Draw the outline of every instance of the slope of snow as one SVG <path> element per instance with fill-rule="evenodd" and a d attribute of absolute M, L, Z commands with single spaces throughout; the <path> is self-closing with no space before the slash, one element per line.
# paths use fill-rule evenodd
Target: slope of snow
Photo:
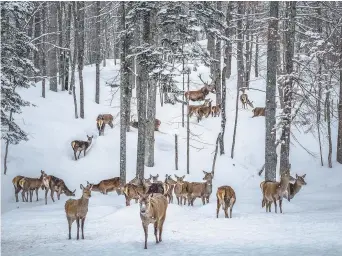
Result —
<path fill-rule="evenodd" d="M 292 175 L 306 173 L 307 184 L 291 202 L 283 202 L 284 214 L 266 213 L 261 207 L 261 193 L 259 185 L 263 178 L 258 176 L 257 172 L 264 162 L 264 148 L 265 134 L 263 117 L 253 118 L 251 110 L 239 109 L 239 118 L 234 160 L 230 158 L 230 153 L 235 113 L 236 83 L 236 66 L 233 67 L 233 76 L 227 80 L 227 123 L 225 139 L 226 156 L 218 156 L 210 204 L 203 206 L 198 198 L 194 207 L 178 206 L 175 202 L 168 207 L 162 242 L 156 246 L 151 225 L 149 229 L 148 250 L 143 250 L 144 237 L 137 203 L 125 208 L 125 198 L 112 193 L 106 196 L 93 191 L 85 226 L 85 240 L 76 241 L 76 222 L 73 226 L 71 242 L 67 238 L 68 229 L 63 205 L 68 198 L 63 194 L 54 204 L 48 196 L 48 206 L 44 205 L 44 192 L 39 191 L 39 201 L 31 203 L 15 202 L 12 178 L 19 174 L 32 177 L 39 177 L 41 169 L 64 180 L 71 190 L 77 189 L 75 198 L 81 197 L 80 183 L 96 182 L 119 175 L 119 90 L 111 103 L 110 89 L 104 86 L 106 81 L 117 73 L 119 69 L 110 59 L 101 71 L 101 105 L 95 104 L 95 67 L 86 67 L 84 71 L 85 95 L 85 120 L 74 118 L 73 98 L 65 92 L 54 93 L 48 90 L 46 99 L 40 98 L 40 85 L 20 93 L 38 107 L 24 108 L 22 118 L 18 121 L 30 135 L 30 140 L 17 146 L 10 146 L 7 176 L 1 175 L 2 255 L 39 255 L 43 254 L 94 255 L 153 255 L 157 254 L 174 255 L 217 255 L 223 253 L 231 253 L 235 255 L 284 255 L 295 253 L 299 255 L 341 255 L 342 251 L 342 196 L 341 168 L 336 162 L 333 169 L 321 168 L 318 161 L 307 154 L 295 141 L 291 151 Z M 165 105 L 162 109 L 157 95 L 157 118 L 161 120 L 161 133 L 155 132 L 155 168 L 145 168 L 145 176 L 158 174 L 162 180 L 166 174 L 182 175 L 186 174 L 186 130 L 181 125 L 181 105 Z M 191 140 L 190 175 L 185 176 L 188 181 L 201 181 L 203 177 L 202 170 L 211 171 L 215 142 L 220 129 L 220 118 L 210 118 L 197 124 L 196 118 L 191 119 L 191 131 L 194 135 Z M 222 185 L 233 186 L 237 196 L 232 219 L 224 219 L 222 209 L 216 220 L 216 188 Z M 133 128 L 131 132 L 127 133 L 127 181 L 135 177 L 137 130 Z M 86 135 L 94 135 L 94 143 L 86 156 L 74 161 L 70 142 L 75 139 L 86 140 Z M 105 136 L 98 137 L 95 120 L 98 113 L 112 113 L 116 118 L 113 130 L 106 126 Z M 318 152 L 317 143 L 310 134 L 296 133 L 301 143 L 312 151 Z M 251 90 L 247 93 L 256 106 L 264 106 L 265 93 Z M 175 171 L 174 156 L 174 133 L 179 133 L 179 170 Z M 250 87 L 265 89 L 265 80 L 256 77 Z M 208 69 L 200 66 L 197 73 L 202 73 L 204 79 L 208 79 Z M 196 73 L 191 73 L 191 81 L 199 82 Z M 212 93 L 209 98 L 216 99 Z"/>

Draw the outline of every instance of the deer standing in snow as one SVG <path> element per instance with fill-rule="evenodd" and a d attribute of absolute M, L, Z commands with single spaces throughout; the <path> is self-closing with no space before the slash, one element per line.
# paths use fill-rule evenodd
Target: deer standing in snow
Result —
<path fill-rule="evenodd" d="M 88 140 L 86 141 L 75 140 L 71 142 L 71 146 L 74 152 L 75 160 L 79 159 L 81 152 L 84 151 L 84 156 L 86 156 L 86 151 L 90 146 L 92 142 L 93 136 L 91 136 L 91 137 L 87 135 Z M 76 152 L 79 152 L 78 159 L 76 156 Z"/>
<path fill-rule="evenodd" d="M 225 218 L 232 218 L 232 213 L 233 207 L 236 201 L 236 197 L 235 192 L 230 186 L 222 186 L 217 189 L 216 198 L 217 196 L 217 206 L 216 215 L 218 219 L 220 207 L 222 206 L 222 210 L 223 210 L 225 214 Z M 228 207 L 230 210 L 230 217 L 228 214 Z"/>

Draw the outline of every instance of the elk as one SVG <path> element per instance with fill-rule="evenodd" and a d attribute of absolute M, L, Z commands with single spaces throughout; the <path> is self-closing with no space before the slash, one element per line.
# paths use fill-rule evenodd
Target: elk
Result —
<path fill-rule="evenodd" d="M 188 192 L 189 182 L 185 181 L 184 182 L 185 175 L 181 176 L 183 177 L 179 177 L 176 175 L 174 175 L 176 179 L 176 184 L 174 188 L 174 192 L 176 196 L 178 205 L 180 204 L 181 206 L 183 203 L 183 198 L 184 200 L 184 205 L 186 205 L 186 201 L 188 198 Z"/>
<path fill-rule="evenodd" d="M 204 85 L 201 89 L 192 91 L 188 91 L 184 93 L 185 98 L 189 101 L 200 101 L 205 99 L 205 98 L 209 93 L 210 92 L 214 92 L 215 89 L 214 86 L 215 83 L 211 83 L 210 85 L 202 80 L 201 75 L 199 75 L 200 80 L 201 80 Z"/>
<path fill-rule="evenodd" d="M 89 198 L 91 197 L 91 193 L 92 187 L 91 185 L 86 187 L 85 187 L 81 184 L 80 183 L 80 187 L 82 190 L 82 197 L 79 199 L 70 199 L 66 201 L 65 206 L 65 211 L 68 222 L 69 232 L 69 239 L 71 239 L 71 228 L 74 221 L 76 220 L 77 224 L 77 241 L 79 238 L 79 233 L 80 219 L 81 221 L 82 239 L 84 239 L 84 226 L 85 220 L 88 210 Z"/>
<path fill-rule="evenodd" d="M 222 186 L 217 189 L 216 198 L 217 196 L 217 206 L 216 215 L 218 219 L 220 207 L 221 205 L 223 210 L 225 214 L 225 218 L 232 218 L 232 213 L 233 207 L 236 201 L 236 197 L 235 192 L 230 186 Z M 230 210 L 230 215 L 228 215 L 228 207 Z"/>
<path fill-rule="evenodd" d="M 189 105 L 188 108 L 188 113 L 189 117 L 193 117 L 192 116 L 194 113 L 197 117 L 198 114 L 198 111 L 201 107 L 208 106 L 208 105 L 210 101 L 210 99 L 205 99 L 203 104 L 201 105 Z"/>
<path fill-rule="evenodd" d="M 300 191 L 302 186 L 307 184 L 304 179 L 306 175 L 307 174 L 300 176 L 296 174 L 295 184 L 294 182 L 294 184 L 290 183 L 289 182 L 288 191 L 288 199 L 293 199 L 294 196 Z"/>
<path fill-rule="evenodd" d="M 93 136 L 91 136 L 91 137 L 87 135 L 88 140 L 86 141 L 75 140 L 71 142 L 71 146 L 74 152 L 75 160 L 79 159 L 81 152 L 84 151 L 84 156 L 86 156 L 86 150 L 88 149 L 92 142 Z M 76 156 L 76 152 L 78 152 L 79 151 L 78 159 Z"/>
<path fill-rule="evenodd" d="M 120 178 L 118 177 L 100 181 L 98 184 L 92 184 L 87 181 L 87 186 L 92 186 L 92 191 L 95 192 L 100 192 L 107 195 L 107 193 L 112 191 L 114 190 L 118 191 L 119 188 L 120 190 L 121 185 Z"/>
<path fill-rule="evenodd" d="M 156 243 L 162 242 L 162 236 L 163 226 L 166 216 L 166 212 L 168 204 L 166 197 L 160 194 L 154 194 L 144 195 L 140 193 L 139 194 L 140 212 L 140 216 L 142 223 L 144 231 L 145 237 L 144 249 L 147 249 L 148 227 L 150 223 L 154 224 L 154 234 L 156 239 Z M 159 233 L 159 239 L 158 236 L 158 231 Z"/>
<path fill-rule="evenodd" d="M 170 189 L 170 185 L 166 183 L 161 182 L 163 181 L 158 181 L 159 175 L 158 173 L 156 176 L 152 176 L 150 173 L 150 179 L 152 179 L 152 184 L 156 184 L 154 183 L 160 184 L 160 185 L 163 189 L 163 195 L 166 196 L 167 196 L 168 192 Z M 161 189 L 158 190 L 161 191 Z M 160 193 L 162 192 L 157 192 Z"/>
<path fill-rule="evenodd" d="M 53 202 L 55 202 L 54 197 L 54 193 L 56 190 L 57 194 L 57 199 L 60 200 L 60 195 L 64 193 L 67 196 L 75 196 L 75 194 L 76 188 L 74 191 L 70 191 L 70 190 L 65 184 L 64 180 L 63 180 L 52 175 L 48 175 L 43 178 L 43 182 L 45 189 L 45 203 L 47 206 L 47 196 L 49 189 L 51 190 L 50 195 Z"/>
<path fill-rule="evenodd" d="M 169 198 L 169 203 L 173 203 L 173 193 L 175 186 L 177 182 L 176 181 L 172 179 L 171 175 L 168 175 L 166 174 L 165 182 L 163 182 L 167 184 L 171 187 L 170 188 L 167 193 L 167 198 Z"/>
<path fill-rule="evenodd" d="M 261 116 L 265 116 L 265 108 L 263 107 L 257 107 L 252 110 L 253 111 L 253 115 L 252 118 L 254 117 Z"/>
<path fill-rule="evenodd" d="M 263 208 L 266 204 L 266 212 L 271 212 L 271 206 L 272 202 L 274 203 L 275 207 L 275 213 L 277 213 L 277 205 L 276 201 L 280 200 L 279 201 L 280 212 L 282 213 L 282 200 L 284 196 L 288 198 L 289 200 L 287 189 L 290 182 L 290 171 L 288 170 L 281 175 L 280 182 L 269 181 L 263 182 L 259 185 L 262 189 L 263 195 L 262 206 Z"/>
<path fill-rule="evenodd" d="M 247 103 L 251 108 L 255 107 L 253 106 L 253 102 L 250 101 L 247 94 L 243 91 L 243 92 L 240 96 L 240 100 L 242 104 L 242 106 L 245 110 L 247 107 Z"/>
<path fill-rule="evenodd" d="M 20 187 L 19 181 L 24 178 L 26 177 L 22 176 L 18 175 L 19 176 L 14 177 L 12 181 L 12 183 L 15 189 L 15 194 L 16 202 L 19 202 L 18 195 L 19 193 L 22 189 L 21 185 Z M 24 194 L 22 194 L 22 200 L 24 203 L 25 199 Z"/>
<path fill-rule="evenodd" d="M 22 189 L 22 197 L 25 197 L 25 193 L 27 193 L 27 197 L 26 200 L 28 203 L 28 194 L 30 191 L 30 202 L 32 202 L 33 192 L 34 189 L 36 192 L 37 202 L 38 200 L 38 193 L 39 187 L 40 189 L 43 184 L 43 177 L 47 175 L 46 174 L 45 172 L 41 170 L 41 174 L 40 178 L 31 178 L 25 177 L 20 180 L 19 183 Z M 32 194 L 31 192 L 32 190 Z"/>
<path fill-rule="evenodd" d="M 135 177 L 135 178 L 124 186 L 123 191 L 125 198 L 126 202 L 126 206 L 130 206 L 130 201 L 135 198 L 135 201 L 137 204 L 139 197 L 138 191 L 141 194 L 145 194 L 146 190 L 146 188 L 143 182 L 137 177 Z"/>
<path fill-rule="evenodd" d="M 209 199 L 212 192 L 212 180 L 214 175 L 213 172 L 208 172 L 202 171 L 205 175 L 203 179 L 206 182 L 191 182 L 189 183 L 188 194 L 188 205 L 194 206 L 193 205 L 193 204 L 196 198 L 201 198 L 202 200 L 203 205 L 205 205 L 205 203 L 209 203 Z"/>
<path fill-rule="evenodd" d="M 147 191 L 147 194 L 158 193 L 159 193 L 163 195 L 164 195 L 164 187 L 162 183 L 152 183 L 149 187 Z"/>
<path fill-rule="evenodd" d="M 215 106 L 212 106 L 211 111 L 212 117 L 216 117 L 217 115 L 219 118 L 221 111 L 221 104 L 219 104 Z"/>
<path fill-rule="evenodd" d="M 202 106 L 202 107 L 198 109 L 197 121 L 199 122 L 202 118 L 204 115 L 207 119 L 209 115 L 210 115 L 212 106 L 211 105 L 212 101 L 210 99 L 208 106 Z"/>

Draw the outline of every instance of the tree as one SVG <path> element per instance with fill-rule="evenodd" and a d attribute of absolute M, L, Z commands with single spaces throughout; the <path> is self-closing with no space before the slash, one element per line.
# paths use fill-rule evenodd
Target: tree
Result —
<path fill-rule="evenodd" d="M 49 29 L 50 37 L 49 41 L 54 45 L 48 52 L 48 57 L 49 77 L 50 90 L 56 92 L 57 92 L 57 69 L 58 71 L 57 65 L 58 61 L 57 60 L 57 48 L 55 47 L 54 46 L 57 45 L 57 6 L 58 2 L 50 2 L 49 5 L 49 11 L 48 15 L 49 19 Z"/>
<path fill-rule="evenodd" d="M 265 119 L 266 132 L 265 151 L 265 180 L 275 181 L 276 177 L 277 158 L 276 149 L 276 132 L 275 128 L 276 120 L 275 116 L 276 112 L 276 103 L 275 99 L 276 93 L 276 83 L 277 61 L 277 51 L 276 42 L 278 39 L 278 9 L 279 3 L 271 0 L 270 5 L 269 20 L 268 33 L 267 56 L 267 73 L 266 96 Z"/>
<path fill-rule="evenodd" d="M 84 21 L 85 5 L 84 1 L 79 1 L 81 2 L 77 2 L 77 7 L 78 5 L 77 12 L 78 34 L 77 39 L 77 43 L 78 43 L 77 47 L 78 51 L 78 71 L 79 75 L 80 93 L 80 117 L 84 119 L 84 96 L 83 75 L 83 71 L 84 51 L 84 36 L 85 38 Z"/>
<path fill-rule="evenodd" d="M 4 163 L 4 172 L 6 175 L 7 169 L 7 159 L 9 144 L 17 144 L 22 140 L 27 141 L 28 137 L 24 130 L 13 120 L 13 115 L 22 113 L 20 108 L 31 105 L 16 92 L 16 88 L 29 88 L 31 84 L 27 74 L 36 72 L 33 62 L 27 58 L 30 51 L 37 50 L 31 42 L 24 28 L 28 14 L 32 11 L 33 3 L 29 2 L 1 2 L 1 92 L 2 96 L 1 105 L 1 139 L 5 141 L 6 145 Z"/>
<path fill-rule="evenodd" d="M 75 116 L 76 120 L 78 118 L 77 101 L 75 87 L 75 72 L 77 60 L 77 56 L 78 50 L 77 51 L 78 43 L 78 27 L 77 10 L 77 6 L 78 2 L 74 2 L 72 6 L 70 3 L 69 7 L 69 13 L 71 12 L 70 9 L 71 8 L 73 8 L 73 14 L 74 18 L 73 21 L 74 39 L 73 56 L 72 61 L 71 79 L 70 90 L 72 87 L 72 91 L 74 103 Z"/>
<path fill-rule="evenodd" d="M 96 84 L 95 101 L 98 105 L 100 102 L 100 73 L 101 53 L 101 39 L 100 35 L 101 23 L 100 13 L 101 7 L 101 3 L 100 1 L 96 1 L 96 8 L 95 6 L 96 13 L 95 11 L 96 19 L 96 25 L 95 36 L 96 44 L 95 42 L 96 52 Z"/>
<path fill-rule="evenodd" d="M 46 63 L 46 53 L 47 49 L 46 44 L 46 36 L 44 36 L 42 40 L 43 44 L 42 46 L 41 61 L 41 65 L 42 69 L 41 73 L 43 77 L 42 82 L 42 97 L 45 98 L 46 91 L 46 78 L 47 74 Z M 47 31 L 47 21 L 46 17 L 47 3 L 45 2 L 43 2 L 42 7 L 42 34 L 44 35 Z"/>
<path fill-rule="evenodd" d="M 342 42 L 340 39 L 340 60 L 339 64 L 340 72 L 340 87 L 339 98 L 338 103 L 339 101 L 338 110 L 338 129 L 337 148 L 337 162 L 341 164 L 342 164 Z M 342 34 L 342 26 L 341 28 L 341 36 Z"/>

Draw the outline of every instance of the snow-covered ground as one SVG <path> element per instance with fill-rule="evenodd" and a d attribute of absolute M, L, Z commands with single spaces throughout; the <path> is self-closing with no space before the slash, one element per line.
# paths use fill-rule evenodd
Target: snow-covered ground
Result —
<path fill-rule="evenodd" d="M 112 192 L 106 196 L 93 191 L 85 226 L 85 240 L 76 241 L 76 222 L 72 230 L 72 240 L 67 240 L 68 228 L 64 210 L 64 203 L 68 198 L 64 195 L 54 203 L 48 197 L 48 206 L 44 205 L 44 191 L 39 191 L 39 201 L 31 203 L 15 202 L 14 191 L 11 179 L 18 174 L 38 178 L 41 170 L 63 179 L 71 190 L 77 189 L 75 198 L 81 197 L 80 183 L 97 182 L 103 179 L 119 176 L 119 119 L 115 120 L 115 129 L 105 128 L 105 136 L 98 137 L 95 120 L 98 113 L 112 113 L 115 117 L 119 111 L 119 91 L 110 105 L 109 88 L 105 87 L 105 81 L 116 74 L 120 68 L 109 60 L 106 67 L 101 69 L 101 105 L 95 104 L 95 67 L 87 66 L 84 71 L 85 93 L 85 119 L 74 119 L 73 97 L 64 92 L 55 93 L 47 91 L 46 100 L 40 97 L 40 84 L 21 93 L 37 107 L 25 108 L 18 121 L 29 134 L 30 141 L 9 148 L 8 176 L 1 175 L 2 255 L 139 255 L 216 255 L 228 253 L 234 255 L 342 255 L 342 178 L 341 167 L 336 162 L 333 169 L 321 168 L 317 159 L 312 158 L 295 141 L 291 148 L 292 175 L 306 173 L 307 184 L 291 202 L 283 202 L 283 214 L 267 213 L 261 207 L 261 193 L 259 185 L 263 178 L 258 176 L 257 172 L 264 162 L 264 146 L 265 134 L 263 117 L 253 118 L 251 110 L 240 109 L 234 160 L 230 158 L 235 110 L 236 84 L 236 74 L 227 81 L 227 123 L 225 139 L 226 155 L 218 156 L 210 204 L 203 206 L 198 198 L 194 207 L 169 204 L 163 234 L 163 242 L 156 246 L 151 225 L 149 231 L 148 250 L 143 249 L 144 236 L 137 203 L 126 208 L 124 197 Z M 161 108 L 157 97 L 157 118 L 161 120 L 161 133 L 155 132 L 155 167 L 145 169 L 145 175 L 158 174 L 162 178 L 167 174 L 186 175 L 186 131 L 181 126 L 181 105 L 165 105 Z M 190 174 L 185 177 L 190 181 L 201 181 L 203 177 L 202 170 L 211 171 L 215 141 L 220 129 L 220 118 L 209 117 L 198 125 L 194 117 L 191 121 L 191 131 L 196 135 L 191 142 Z M 216 187 L 228 184 L 234 188 L 237 198 L 232 219 L 224 219 L 222 210 L 216 220 Z M 133 128 L 127 135 L 127 181 L 135 177 L 137 130 Z M 94 143 L 86 157 L 74 162 L 70 142 L 74 139 L 86 140 L 86 135 L 94 135 Z M 302 144 L 314 152 L 318 151 L 317 141 L 311 135 L 294 131 Z M 250 90 L 249 95 L 255 106 L 264 106 L 264 93 Z M 179 171 L 174 168 L 174 135 L 177 131 L 179 135 Z M 253 79 L 252 87 L 264 89 L 265 81 L 261 78 Z M 197 71 L 207 80 L 208 70 L 201 66 Z M 191 74 L 191 81 L 199 82 L 196 72 Z M 333 130 L 336 139 L 336 126 Z M 234 65 L 233 74 L 237 73 Z"/>

